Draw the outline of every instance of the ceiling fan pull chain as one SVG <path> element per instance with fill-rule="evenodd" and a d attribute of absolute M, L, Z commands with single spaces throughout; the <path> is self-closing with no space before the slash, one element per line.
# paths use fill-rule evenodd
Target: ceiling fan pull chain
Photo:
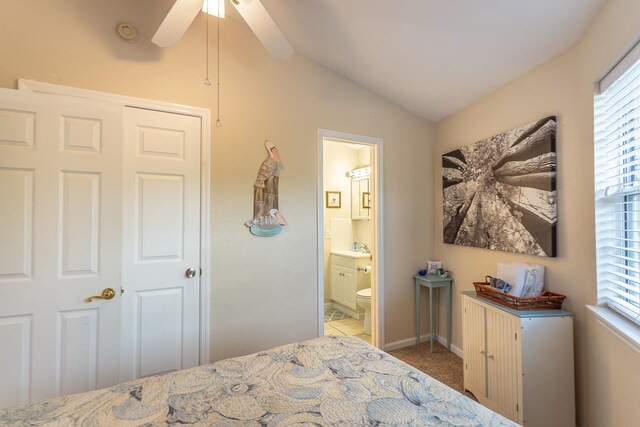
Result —
<path fill-rule="evenodd" d="M 205 66 L 206 74 L 205 79 L 203 83 L 207 86 L 211 85 L 209 78 L 209 17 L 206 13 L 205 16 L 206 21 L 205 28 Z M 208 11 L 208 0 L 205 0 L 205 7 Z"/>
<path fill-rule="evenodd" d="M 220 119 L 220 18 L 218 18 L 217 23 L 217 114 L 216 127 L 221 127 L 222 123 Z"/>

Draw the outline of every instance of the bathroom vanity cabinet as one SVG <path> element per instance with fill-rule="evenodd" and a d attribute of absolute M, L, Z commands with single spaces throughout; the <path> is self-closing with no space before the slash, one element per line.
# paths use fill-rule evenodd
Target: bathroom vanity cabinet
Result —
<path fill-rule="evenodd" d="M 463 317 L 464 389 L 473 393 L 480 403 L 516 422 L 528 427 L 561 426 L 575 426 L 574 372 L 573 351 L 573 314 L 564 310 L 522 311 L 514 310 L 477 296 L 474 292 L 463 292 Z"/>
<path fill-rule="evenodd" d="M 357 311 L 356 298 L 357 291 L 370 287 L 370 275 L 358 270 L 358 267 L 364 267 L 370 265 L 369 255 L 356 252 L 352 252 L 344 251 L 344 254 L 332 253 L 330 267 L 331 297 L 332 300 L 349 308 L 354 311 Z"/>

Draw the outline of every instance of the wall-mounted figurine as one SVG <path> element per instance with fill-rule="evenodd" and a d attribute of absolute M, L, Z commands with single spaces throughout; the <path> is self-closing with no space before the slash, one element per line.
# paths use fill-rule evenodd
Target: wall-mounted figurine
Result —
<path fill-rule="evenodd" d="M 278 209 L 278 182 L 279 178 L 278 173 L 282 166 L 282 162 L 277 149 L 273 144 L 266 140 L 265 144 L 268 154 L 266 158 L 261 165 L 254 186 L 254 198 L 253 219 L 244 223 L 253 235 L 260 236 L 272 236 L 281 232 L 283 226 L 287 225 L 287 221 Z"/>

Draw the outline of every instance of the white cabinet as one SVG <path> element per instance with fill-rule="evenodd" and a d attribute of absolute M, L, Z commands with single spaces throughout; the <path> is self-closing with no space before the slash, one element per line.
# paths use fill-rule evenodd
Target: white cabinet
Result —
<path fill-rule="evenodd" d="M 474 292 L 464 292 L 463 297 L 463 341 L 464 363 L 464 388 L 475 395 L 479 402 L 497 412 L 525 426 L 575 426 L 574 368 L 573 357 L 573 314 L 562 310 L 530 311 L 516 311 L 476 296 Z"/>
<path fill-rule="evenodd" d="M 369 178 L 356 179 L 352 179 L 351 200 L 351 205 L 352 219 L 370 219 L 370 201 Z"/>
<path fill-rule="evenodd" d="M 355 296 L 350 297 L 350 293 L 355 289 L 355 274 L 353 269 L 344 267 L 337 265 L 332 265 L 331 272 L 331 280 L 332 300 L 339 303 L 352 308 L 356 309 L 351 306 L 355 304 Z"/>
<path fill-rule="evenodd" d="M 331 281 L 331 299 L 336 302 L 345 306 L 357 312 L 356 295 L 357 291 L 365 288 L 370 287 L 370 276 L 356 269 L 370 264 L 369 256 L 363 256 L 355 252 L 353 256 L 344 256 L 333 253 L 331 256 L 331 269 L 330 273 Z"/>

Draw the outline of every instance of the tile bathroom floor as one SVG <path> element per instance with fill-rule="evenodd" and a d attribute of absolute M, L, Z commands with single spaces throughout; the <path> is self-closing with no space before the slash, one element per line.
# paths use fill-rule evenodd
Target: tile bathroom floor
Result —
<path fill-rule="evenodd" d="M 363 323 L 363 319 L 357 320 L 346 315 L 334 309 L 325 311 L 324 336 L 354 336 L 363 340 L 371 344 L 371 336 L 364 333 Z M 332 310 L 338 312 L 333 314 Z"/>

